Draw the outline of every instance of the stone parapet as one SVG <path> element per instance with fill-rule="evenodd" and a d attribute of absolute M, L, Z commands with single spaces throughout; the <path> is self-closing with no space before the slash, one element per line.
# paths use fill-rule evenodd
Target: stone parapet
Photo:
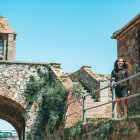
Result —
<path fill-rule="evenodd" d="M 75 140 L 95 140 L 93 139 L 103 140 L 107 139 L 108 140 L 139 140 L 140 138 L 140 131 L 139 127 L 140 123 L 140 118 L 136 118 L 134 119 L 125 120 L 115 121 L 109 121 L 106 123 L 96 123 L 96 122 L 92 124 L 93 123 L 82 125 L 77 127 L 77 126 L 69 128 L 61 129 L 57 131 L 53 131 L 55 132 L 52 134 L 50 134 L 47 130 L 46 133 L 47 133 L 45 138 L 43 139 L 56 140 L 70 140 L 68 139 Z"/>
<path fill-rule="evenodd" d="M 13 61 L 7 60 L 9 61 L 2 60 L 4 61 L 0 61 L 0 64 L 24 64 L 22 65 L 27 64 L 28 65 L 32 64 L 36 65 L 34 64 L 43 65 L 49 65 L 49 64 L 53 65 L 57 64 L 60 65 L 60 63 L 47 63 L 43 62 L 45 63 L 41 62 L 32 62 L 18 61 Z"/>

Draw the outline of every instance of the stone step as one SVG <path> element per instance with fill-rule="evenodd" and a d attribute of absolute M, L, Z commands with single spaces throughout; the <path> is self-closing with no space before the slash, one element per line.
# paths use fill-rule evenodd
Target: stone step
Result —
<path fill-rule="evenodd" d="M 86 107 L 92 107 L 94 102 L 97 100 L 95 98 L 94 100 L 91 96 L 91 95 L 88 96 L 86 96 L 86 100 L 85 101 Z M 86 90 L 85 89 L 80 82 L 73 82 L 74 85 L 78 84 L 82 90 L 83 93 L 84 91 L 86 95 L 88 95 L 90 93 Z"/>

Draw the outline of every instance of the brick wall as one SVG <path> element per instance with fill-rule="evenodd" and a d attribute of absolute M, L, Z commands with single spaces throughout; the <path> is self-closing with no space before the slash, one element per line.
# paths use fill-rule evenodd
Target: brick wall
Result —
<path fill-rule="evenodd" d="M 130 72 L 130 75 L 132 75 L 139 72 L 140 70 L 140 14 L 139 14 L 135 17 L 122 28 L 119 31 L 115 32 L 111 38 L 117 40 L 117 48 L 118 58 L 124 58 L 131 64 L 132 68 Z M 132 89 L 131 94 L 139 93 L 140 91 L 140 75 L 139 77 L 133 78 L 131 81 L 132 85 Z M 137 98 L 133 98 L 131 101 L 131 103 L 129 101 L 129 105 L 132 103 L 135 107 L 135 104 L 139 104 L 139 102 L 140 98 L 138 96 Z"/>
<path fill-rule="evenodd" d="M 81 99 L 67 106 L 67 110 L 66 115 L 67 115 L 71 114 L 75 112 L 83 109 L 83 99 Z M 67 117 L 66 118 L 65 127 L 67 128 L 71 126 L 73 125 L 71 124 L 73 124 L 79 120 L 80 120 L 84 119 L 82 118 L 83 116 L 83 112 L 79 112 L 79 113 L 74 114 Z M 79 96 L 75 94 L 69 93 L 67 101 L 67 104 L 79 98 Z"/>
<path fill-rule="evenodd" d="M 139 42 L 140 38 L 140 23 L 138 23 L 130 29 L 117 40 L 117 44 L 118 58 L 125 58 L 127 62 L 128 61 L 131 64 L 132 68 L 130 72 L 131 75 L 139 72 L 139 49 L 140 45 L 139 47 L 140 41 Z M 136 78 L 132 79 L 133 94 L 139 91 L 138 88 L 139 90 L 139 82 L 138 78 Z"/>

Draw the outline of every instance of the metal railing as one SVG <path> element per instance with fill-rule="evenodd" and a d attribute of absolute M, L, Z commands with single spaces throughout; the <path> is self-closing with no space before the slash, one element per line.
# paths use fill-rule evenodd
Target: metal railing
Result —
<path fill-rule="evenodd" d="M 68 117 L 72 115 L 76 114 L 80 112 L 83 112 L 83 123 L 86 123 L 86 111 L 91 109 L 106 105 L 112 103 L 112 119 L 116 119 L 117 117 L 116 106 L 116 102 L 119 101 L 126 99 L 127 99 L 139 96 L 140 94 L 140 93 L 138 93 L 125 97 L 121 98 L 116 100 L 115 95 L 115 89 L 116 85 L 117 85 L 123 82 L 139 76 L 140 76 L 140 72 L 138 73 L 137 73 L 128 77 L 129 78 L 126 78 L 118 82 L 117 81 L 116 83 L 114 78 L 112 78 L 112 81 L 110 85 L 108 86 L 106 86 L 100 89 L 98 89 L 93 92 L 86 95 L 85 92 L 83 92 L 82 97 L 79 98 L 74 100 L 67 104 L 68 106 L 73 103 L 79 100 L 83 99 L 83 109 L 82 109 L 78 111 L 76 111 L 70 114 L 66 115 L 66 117 Z M 102 90 L 106 89 L 107 88 L 111 88 L 112 90 L 112 101 L 107 102 L 102 104 L 87 108 L 86 107 L 85 101 L 87 96 L 89 96 L 94 95 Z"/>

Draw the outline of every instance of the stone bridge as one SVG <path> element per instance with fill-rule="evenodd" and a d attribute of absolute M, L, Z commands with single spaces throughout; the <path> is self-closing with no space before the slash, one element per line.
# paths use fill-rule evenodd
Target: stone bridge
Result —
<path fill-rule="evenodd" d="M 26 83 L 30 80 L 30 76 L 33 76 L 36 80 L 40 80 L 40 78 L 37 72 L 38 67 L 42 71 L 47 73 L 48 72 L 48 68 L 47 70 L 46 65 L 51 65 L 47 63 L 31 63 L 19 62 L 15 62 L 1 61 L 0 64 L 0 118 L 9 122 L 14 126 L 17 131 L 19 138 L 20 139 L 24 139 L 24 136 L 25 132 L 29 131 L 34 128 L 36 127 L 34 121 L 36 118 L 37 114 L 37 110 L 39 110 L 39 108 L 38 104 L 34 103 L 31 105 L 29 105 L 27 101 L 27 97 L 24 93 L 26 89 Z M 24 113 L 28 113 L 28 119 L 25 119 Z"/>

